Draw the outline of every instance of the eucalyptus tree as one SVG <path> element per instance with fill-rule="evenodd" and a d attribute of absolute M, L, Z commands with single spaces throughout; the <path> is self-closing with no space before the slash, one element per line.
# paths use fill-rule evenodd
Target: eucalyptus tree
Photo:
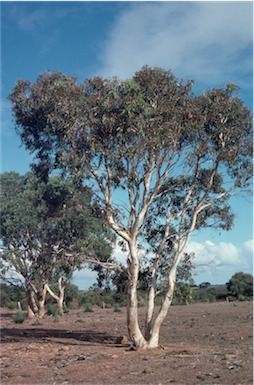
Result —
<path fill-rule="evenodd" d="M 229 199 L 233 193 L 247 189 L 252 175 L 252 121 L 250 112 L 239 98 L 234 96 L 234 85 L 229 85 L 224 89 L 212 89 L 198 96 L 192 95 L 192 82 L 178 81 L 170 71 L 157 68 L 144 67 L 130 79 L 122 81 L 117 78 L 108 79 L 97 77 L 85 80 L 84 84 L 78 84 L 76 78 L 59 73 L 43 73 L 33 85 L 28 81 L 18 81 L 9 97 L 12 103 L 18 133 L 27 149 L 35 155 L 35 168 L 43 177 L 56 168 L 62 169 L 73 176 L 76 182 L 87 181 L 101 210 L 111 228 L 126 245 L 127 251 L 128 292 L 127 323 L 130 338 L 137 347 L 148 348 L 158 347 L 160 327 L 172 302 L 178 266 L 186 255 L 186 248 L 193 232 L 208 226 L 231 228 L 233 221 L 233 215 L 230 210 Z M 138 280 L 142 248 L 153 249 L 152 274 L 147 312 L 146 331 L 142 331 L 139 322 L 137 296 Z M 154 303 L 158 270 L 165 253 L 169 259 L 166 291 L 164 300 L 159 312 L 155 314 Z"/>
<path fill-rule="evenodd" d="M 113 241 L 102 219 L 95 212 L 96 208 L 91 206 L 91 191 L 81 186 L 77 189 L 70 181 L 59 177 L 51 177 L 46 183 L 37 178 L 33 173 L 28 173 L 23 176 L 13 172 L 1 174 L 1 238 L 4 247 L 2 272 L 6 277 L 12 270 L 12 278 L 14 272 L 23 278 L 27 294 L 29 315 L 33 316 L 36 312 L 42 317 L 45 311 L 45 301 L 47 292 L 56 300 L 60 311 L 63 312 L 64 290 L 71 279 L 75 269 L 81 268 L 84 260 L 79 254 L 81 250 L 87 257 L 96 256 L 103 259 L 109 258 L 111 253 L 111 241 Z M 54 282 L 58 283 L 58 293 L 54 292 L 49 286 Z"/>

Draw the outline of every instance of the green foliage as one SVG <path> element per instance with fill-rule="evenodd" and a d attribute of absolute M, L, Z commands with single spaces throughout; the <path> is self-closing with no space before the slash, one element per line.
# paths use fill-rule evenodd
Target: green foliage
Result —
<path fill-rule="evenodd" d="M 11 301 L 7 303 L 7 307 L 12 310 L 16 309 L 17 307 L 17 303 L 12 301 Z"/>
<path fill-rule="evenodd" d="M 56 323 L 58 323 L 60 320 L 60 314 L 57 312 L 56 312 L 53 317 L 53 321 Z"/>
<path fill-rule="evenodd" d="M 42 324 L 41 320 L 37 318 L 35 322 L 32 324 L 36 326 L 42 325 Z"/>
<path fill-rule="evenodd" d="M 81 294 L 80 298 L 79 303 L 81 306 L 84 305 L 89 304 L 89 303 L 93 305 L 97 305 L 102 302 L 102 299 L 99 290 L 90 290 L 86 292 Z"/>
<path fill-rule="evenodd" d="M 206 288 L 210 286 L 206 286 L 204 287 L 202 286 L 197 289 L 198 290 L 193 290 L 193 297 L 192 295 L 193 302 L 214 302 L 217 300 L 221 299 L 226 300 L 227 294 L 225 293 L 220 293 L 214 288 L 208 289 Z"/>
<path fill-rule="evenodd" d="M 83 186 L 76 186 L 70 179 L 61 177 L 51 177 L 46 182 L 38 178 L 35 174 L 30 172 L 23 176 L 16 173 L 10 172 L 1 175 L 1 215 L 0 219 L 1 239 L 5 247 L 2 260 L 6 263 L 1 265 L 1 275 L 3 279 L 8 272 L 7 266 L 17 273 L 22 275 L 27 282 L 32 282 L 40 292 L 42 282 L 56 282 L 61 274 L 65 283 L 69 282 L 74 270 L 81 267 L 83 260 L 82 254 L 100 259 L 108 259 L 111 255 L 114 238 L 108 230 L 102 215 L 98 210 L 96 204 L 92 202 L 92 195 L 89 189 Z M 73 286 L 66 288 L 66 300 L 67 304 L 78 295 L 78 290 Z M 1 300 L 8 302 L 6 296 Z"/>
<path fill-rule="evenodd" d="M 115 304 L 114 306 L 114 310 L 112 311 L 117 312 L 119 312 L 117 313 L 121 312 L 121 306 L 120 308 L 119 304 Z"/>
<path fill-rule="evenodd" d="M 2 284 L 0 286 L 0 301 L 1 307 L 8 307 L 13 309 L 17 307 L 17 303 L 19 302 L 23 302 L 25 298 L 25 293 L 23 288 L 17 286 Z"/>
<path fill-rule="evenodd" d="M 178 81 L 170 70 L 145 66 L 130 79 L 122 81 L 117 78 L 96 77 L 85 80 L 84 84 L 78 84 L 77 79 L 58 72 L 41 74 L 33 84 L 28 81 L 19 80 L 10 95 L 18 133 L 27 149 L 35 155 L 34 168 L 46 179 L 54 169 L 61 170 L 71 176 L 73 180 L 81 186 L 88 180 L 97 203 L 97 210 L 121 239 L 128 244 L 128 264 L 127 273 L 130 285 L 134 289 L 140 284 L 138 292 L 142 294 L 151 284 L 151 266 L 136 271 L 141 265 L 139 256 L 145 257 L 154 256 L 151 262 L 158 278 L 159 287 L 170 284 L 162 275 L 172 271 L 172 280 L 176 279 L 176 268 L 181 260 L 188 268 L 189 256 L 182 253 L 193 231 L 211 227 L 226 230 L 232 228 L 234 216 L 229 205 L 232 192 L 248 191 L 253 173 L 252 113 L 239 98 L 232 96 L 237 87 L 229 83 L 224 89 L 212 89 L 196 97 L 191 91 L 193 82 Z M 99 247 L 100 262 L 106 262 L 105 249 Z M 123 194 L 123 205 L 115 201 L 116 192 Z M 86 253 L 94 256 L 90 246 L 95 245 L 88 240 Z M 121 278 L 119 292 L 126 292 Z M 67 249 L 74 243 L 67 241 Z"/>
<path fill-rule="evenodd" d="M 203 282 L 198 286 L 201 288 L 206 288 L 211 285 L 210 284 L 209 282 Z"/>
<path fill-rule="evenodd" d="M 79 300 L 79 298 L 80 294 L 79 289 L 76 285 L 72 284 L 70 284 L 66 286 L 65 291 L 65 303 L 68 308 L 69 305 L 74 299 Z"/>
<path fill-rule="evenodd" d="M 253 276 L 250 274 L 245 273 L 241 272 L 238 272 L 233 275 L 227 284 L 227 287 L 231 294 L 238 297 L 238 298 L 253 297 Z"/>
<path fill-rule="evenodd" d="M 56 303 L 53 303 L 49 305 L 48 308 L 47 312 L 49 316 L 50 315 L 55 316 L 55 315 L 60 313 L 59 312 L 58 307 Z"/>
<path fill-rule="evenodd" d="M 126 307 L 127 305 L 127 298 L 125 293 L 120 293 L 116 291 L 113 291 L 113 296 L 112 294 L 113 298 L 114 302 L 115 302 L 123 307 Z"/>
<path fill-rule="evenodd" d="M 175 305 L 180 305 L 189 303 L 192 300 L 193 296 L 193 290 L 189 283 L 183 282 L 178 282 L 176 285 L 174 293 L 174 296 L 172 304 Z"/>
<path fill-rule="evenodd" d="M 18 310 L 13 316 L 13 319 L 15 323 L 23 323 L 25 319 L 25 315 L 22 311 Z"/>
<path fill-rule="evenodd" d="M 84 311 L 87 312 L 93 312 L 93 307 L 92 303 L 89 303 L 89 302 L 85 304 L 85 308 Z"/>

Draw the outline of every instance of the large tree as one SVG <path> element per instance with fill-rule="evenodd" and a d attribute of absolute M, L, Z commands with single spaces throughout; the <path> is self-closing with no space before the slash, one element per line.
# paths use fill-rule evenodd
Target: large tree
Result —
<path fill-rule="evenodd" d="M 27 149 L 35 155 L 35 169 L 44 177 L 55 168 L 65 170 L 73 176 L 77 183 L 87 180 L 93 191 L 96 199 L 110 226 L 127 246 L 128 291 L 127 324 L 130 338 L 138 348 L 157 347 L 159 343 L 159 331 L 173 298 L 178 265 L 185 256 L 185 250 L 193 231 L 209 226 L 214 226 L 231 229 L 233 218 L 228 201 L 232 194 L 247 188 L 252 174 L 252 135 L 251 114 L 240 99 L 234 96 L 235 86 L 230 84 L 224 89 L 212 89 L 197 97 L 191 93 L 192 82 L 179 82 L 171 72 L 163 69 L 144 67 L 129 80 L 123 81 L 116 78 L 108 79 L 97 77 L 85 80 L 84 84 L 78 84 L 75 78 L 59 73 L 43 73 L 33 85 L 28 81 L 18 81 L 10 96 L 18 132 Z M 140 259 L 145 249 L 152 251 L 152 272 L 145 332 L 140 329 L 138 314 L 137 293 Z M 158 314 L 153 313 L 158 269 L 165 254 L 169 257 L 166 295 Z"/>
<path fill-rule="evenodd" d="M 59 177 L 51 177 L 46 183 L 39 179 L 32 173 L 28 173 L 23 176 L 13 172 L 1 174 L 1 238 L 4 247 L 2 267 L 1 271 L 2 277 L 12 279 L 18 276 L 23 276 L 27 294 L 29 315 L 33 315 L 38 312 L 43 317 L 46 294 L 48 292 L 57 302 L 60 312 L 63 311 L 64 292 L 66 285 L 70 282 L 74 270 L 81 267 L 85 257 L 94 257 L 105 261 L 110 257 L 112 249 L 111 242 L 113 238 L 107 228 L 103 223 L 103 217 L 97 215 L 97 209 L 91 205 L 91 192 L 83 186 L 75 187 L 70 180 Z M 58 293 L 54 292 L 49 286 L 57 282 L 58 286 Z M 82 250 L 84 257 L 79 254 Z"/>

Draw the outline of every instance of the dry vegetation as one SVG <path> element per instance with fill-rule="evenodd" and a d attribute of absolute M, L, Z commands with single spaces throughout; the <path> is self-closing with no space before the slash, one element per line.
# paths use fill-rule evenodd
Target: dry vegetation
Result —
<path fill-rule="evenodd" d="M 2 318 L 1 325 L 1 385 L 62 384 L 66 385 L 83 384 L 194 384 L 246 385 L 252 383 L 252 302 L 216 302 L 218 303 L 196 304 L 185 306 L 173 306 L 163 324 L 159 349 L 149 351 L 143 350 L 133 351 L 125 338 L 120 337 L 127 335 L 125 309 L 115 313 L 112 309 L 103 309 L 96 307 L 90 313 L 80 309 L 65 314 L 58 320 L 49 315 L 41 320 L 26 320 L 21 324 L 14 324 L 12 317 L 14 313 L 6 309 L 1 309 Z M 144 324 L 145 308 L 140 308 L 141 319 Z"/>

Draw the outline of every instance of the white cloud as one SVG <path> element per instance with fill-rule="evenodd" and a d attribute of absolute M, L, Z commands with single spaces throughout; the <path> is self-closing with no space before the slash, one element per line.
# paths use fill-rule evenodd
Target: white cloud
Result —
<path fill-rule="evenodd" d="M 115 258 L 118 263 L 120 263 L 125 266 L 127 265 L 127 250 L 126 252 L 122 250 L 122 248 L 117 244 L 115 248 L 113 253 L 113 257 Z"/>
<path fill-rule="evenodd" d="M 252 61 L 252 55 L 247 56 L 242 53 L 252 46 L 252 4 L 245 2 L 168 2 L 148 3 L 131 4 L 127 10 L 122 13 L 113 27 L 108 36 L 102 58 L 105 65 L 102 71 L 103 75 L 108 76 L 118 75 L 123 78 L 130 77 L 145 64 L 152 66 L 160 66 L 164 68 L 171 68 L 178 77 L 190 78 L 206 80 L 207 83 L 214 82 L 240 81 L 242 79 L 235 79 L 237 71 L 241 70 L 241 74 L 245 71 L 251 71 Z"/>
<path fill-rule="evenodd" d="M 188 246 L 188 251 L 196 253 L 195 254 L 194 264 L 198 267 L 196 269 L 197 277 L 196 281 L 208 281 L 214 283 L 226 283 L 234 273 L 242 271 L 248 273 L 252 273 L 253 265 L 253 240 L 248 240 L 241 245 L 237 246 L 230 242 L 221 242 L 217 244 L 208 240 L 202 243 L 194 242 L 190 242 Z"/>
<path fill-rule="evenodd" d="M 188 246 L 187 251 L 196 253 L 193 262 L 196 267 L 194 274 L 194 279 L 197 284 L 204 282 L 209 282 L 213 284 L 225 284 L 231 278 L 234 273 L 241 271 L 252 274 L 253 256 L 253 240 L 248 240 L 241 245 L 237 246 L 230 242 L 221 242 L 217 244 L 207 239 L 204 243 L 191 241 Z M 77 285 L 82 289 L 87 289 L 96 282 L 96 273 L 88 269 L 85 269 L 74 273 L 73 283 Z M 127 253 L 122 251 L 120 247 L 116 246 L 114 253 L 114 257 L 120 262 L 125 265 L 127 260 Z"/>

